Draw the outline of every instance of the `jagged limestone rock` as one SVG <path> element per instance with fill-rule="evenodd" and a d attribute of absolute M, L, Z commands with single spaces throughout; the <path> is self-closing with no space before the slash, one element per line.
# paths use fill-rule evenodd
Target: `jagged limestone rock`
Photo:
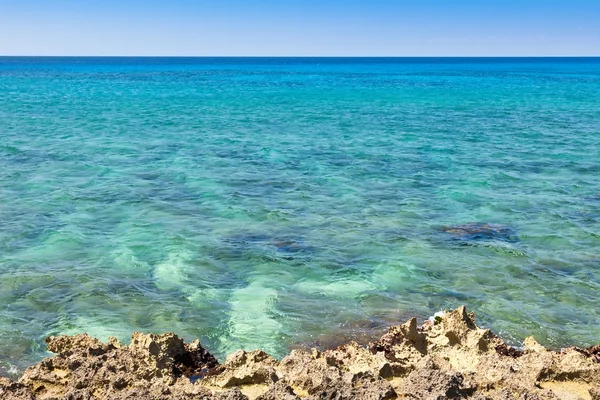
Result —
<path fill-rule="evenodd" d="M 109 400 L 134 399 L 144 400 L 195 399 L 243 400 L 352 399 L 383 400 L 399 398 L 414 399 L 455 399 L 468 397 L 476 400 L 499 399 L 600 399 L 600 345 L 585 349 L 573 347 L 559 351 L 547 350 L 532 338 L 526 339 L 524 351 L 510 347 L 490 331 L 476 326 L 474 316 L 461 307 L 419 326 L 414 318 L 402 325 L 394 326 L 366 348 L 352 342 L 331 350 L 293 351 L 279 362 L 261 350 L 234 352 L 222 365 L 197 341 L 187 344 L 173 333 L 158 335 L 134 333 L 130 345 L 124 346 L 112 339 L 107 344 L 85 334 L 70 336 L 48 337 L 47 347 L 57 355 L 29 368 L 18 382 L 0 377 L 0 400 L 105 399 Z"/>

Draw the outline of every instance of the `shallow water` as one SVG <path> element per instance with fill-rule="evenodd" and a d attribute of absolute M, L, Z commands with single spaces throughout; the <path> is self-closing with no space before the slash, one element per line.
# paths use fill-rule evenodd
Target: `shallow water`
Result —
<path fill-rule="evenodd" d="M 189 339 L 198 338 L 220 357 L 235 349 L 260 347 L 279 356 L 297 344 L 327 342 L 348 327 L 380 326 L 413 315 L 422 317 L 463 304 L 477 313 L 479 322 L 515 343 L 532 333 L 543 344 L 557 347 L 568 344 L 585 345 L 600 341 L 600 59 L 90 59 L 0 58 L 0 375 L 28 365 L 44 356 L 44 336 L 84 332 L 105 339 L 111 334 L 125 341 L 132 331 L 174 331 Z"/>

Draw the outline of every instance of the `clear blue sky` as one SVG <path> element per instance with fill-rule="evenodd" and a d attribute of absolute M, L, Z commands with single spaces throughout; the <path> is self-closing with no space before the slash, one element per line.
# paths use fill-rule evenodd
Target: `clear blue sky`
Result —
<path fill-rule="evenodd" d="M 0 0 L 0 55 L 317 55 L 445 56 L 542 55 L 600 55 L 600 0 L 162 0 Z"/>

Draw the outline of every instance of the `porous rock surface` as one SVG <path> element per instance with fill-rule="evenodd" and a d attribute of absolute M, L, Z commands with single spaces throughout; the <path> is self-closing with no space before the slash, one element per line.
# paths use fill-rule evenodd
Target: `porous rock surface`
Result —
<path fill-rule="evenodd" d="M 416 319 L 392 328 L 377 341 L 364 348 L 352 342 L 332 350 L 293 351 L 280 361 L 259 350 L 250 352 L 240 351 L 231 354 L 222 365 L 196 341 L 188 344 L 172 333 L 158 335 L 133 333 L 131 345 L 122 346 L 114 339 L 104 343 L 85 334 L 47 338 L 47 348 L 57 355 L 27 369 L 18 382 L 0 377 L 0 400 L 23 400 L 152 399 L 295 400 L 299 399 L 322 400 L 360 399 L 371 400 L 400 399 L 521 399 L 525 400 L 562 399 L 600 400 L 600 345 L 585 349 L 573 347 L 559 351 L 547 350 L 532 338 L 526 339 L 524 350 L 513 349 L 491 332 L 477 327 L 473 316 L 461 307 L 418 327 Z"/>

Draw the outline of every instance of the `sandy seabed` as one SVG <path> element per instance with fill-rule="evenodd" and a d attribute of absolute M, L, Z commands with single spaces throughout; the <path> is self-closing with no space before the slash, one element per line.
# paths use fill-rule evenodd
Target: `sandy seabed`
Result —
<path fill-rule="evenodd" d="M 332 350 L 294 350 L 280 361 L 259 350 L 234 352 L 221 364 L 197 341 L 187 344 L 173 333 L 159 335 L 133 333 L 131 345 L 123 346 L 113 338 L 107 344 L 85 334 L 46 338 L 48 350 L 58 354 L 27 369 L 17 382 L 0 377 L 0 400 L 31 399 L 68 399 L 73 400 L 96 399 L 187 399 L 256 400 L 429 399 L 585 399 L 600 400 L 600 345 L 585 349 L 573 347 L 557 351 L 547 350 L 530 337 L 522 350 L 511 347 L 490 331 L 476 326 L 473 314 L 461 307 L 418 326 L 416 318 L 391 328 L 381 338 L 365 347 L 351 342 Z"/>

